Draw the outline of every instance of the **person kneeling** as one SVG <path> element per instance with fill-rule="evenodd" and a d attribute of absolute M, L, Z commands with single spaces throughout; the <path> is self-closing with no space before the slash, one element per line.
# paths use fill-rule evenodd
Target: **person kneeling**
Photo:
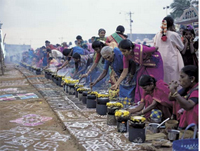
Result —
<path fill-rule="evenodd" d="M 142 75 L 139 80 L 139 86 L 142 87 L 143 91 L 143 94 L 141 98 L 142 98 L 137 107 L 132 109 L 129 109 L 130 113 L 136 115 L 145 115 L 146 119 L 150 121 L 151 110 L 154 109 L 156 109 L 161 110 L 162 114 L 162 120 L 171 117 L 173 103 L 169 101 L 168 96 L 170 92 L 167 84 L 162 80 L 156 81 L 156 79 L 155 78 L 148 75 Z"/>

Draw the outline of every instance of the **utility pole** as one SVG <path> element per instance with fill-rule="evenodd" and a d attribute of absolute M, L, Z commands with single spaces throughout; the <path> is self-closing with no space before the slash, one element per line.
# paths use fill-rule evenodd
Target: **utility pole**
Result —
<path fill-rule="evenodd" d="M 132 42 L 132 25 L 133 21 L 132 18 L 132 14 L 135 14 L 130 11 L 129 13 L 125 12 L 125 13 L 129 15 L 130 19 L 129 18 L 130 26 L 130 38 L 129 38 Z M 122 12 L 118 13 L 121 14 L 121 13 Z M 123 12 L 124 12 L 124 11 L 123 10 Z"/>
<path fill-rule="evenodd" d="M 132 14 L 135 14 L 130 11 L 128 14 L 129 14 L 130 18 L 130 39 L 132 42 L 132 22 L 133 22 L 132 18 Z"/>

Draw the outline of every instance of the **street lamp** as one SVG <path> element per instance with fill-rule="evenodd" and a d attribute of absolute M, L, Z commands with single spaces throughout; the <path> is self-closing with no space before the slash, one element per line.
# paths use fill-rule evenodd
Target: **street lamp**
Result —
<path fill-rule="evenodd" d="M 168 13 L 167 14 L 167 9 L 169 9 L 169 6 L 165 6 L 167 7 L 163 7 L 163 9 L 166 9 L 166 17 Z"/>

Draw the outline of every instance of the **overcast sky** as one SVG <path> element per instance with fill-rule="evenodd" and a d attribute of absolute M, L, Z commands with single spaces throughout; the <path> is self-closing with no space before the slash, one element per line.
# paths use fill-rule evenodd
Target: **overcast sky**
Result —
<path fill-rule="evenodd" d="M 5 42 L 9 44 L 31 44 L 34 49 L 43 46 L 45 40 L 49 40 L 53 44 L 60 43 L 64 41 L 69 42 L 74 42 L 77 35 L 81 35 L 85 41 L 93 36 L 97 36 L 99 27 L 106 29 L 106 36 L 108 36 L 115 32 L 117 26 L 122 24 L 125 28 L 125 32 L 126 34 L 130 32 L 129 19 L 129 15 L 126 14 L 131 11 L 133 23 L 132 24 L 132 29 L 133 33 L 157 33 L 160 29 L 162 19 L 166 16 L 166 11 L 162 7 L 169 6 L 174 0 L 0 0 L 0 20 L 3 24 L 2 28 L 3 32 L 6 36 Z"/>

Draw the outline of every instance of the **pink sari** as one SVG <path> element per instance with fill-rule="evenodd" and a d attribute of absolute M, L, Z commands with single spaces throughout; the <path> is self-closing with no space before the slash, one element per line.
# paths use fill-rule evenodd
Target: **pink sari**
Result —
<path fill-rule="evenodd" d="M 158 103 L 155 109 L 157 109 L 161 110 L 162 114 L 162 118 L 163 120 L 169 117 L 171 117 L 172 113 L 172 108 L 173 104 L 170 100 L 169 102 L 168 96 L 170 91 L 169 90 L 168 85 L 164 82 L 162 81 L 164 80 L 160 80 L 156 82 L 156 88 L 155 86 L 154 90 L 152 94 L 145 94 L 143 90 L 143 94 L 142 101 L 140 102 L 144 102 L 145 106 L 145 108 L 146 108 L 153 103 L 153 99 L 154 100 Z M 151 112 L 152 111 L 150 111 L 145 114 L 145 116 L 148 120 L 149 119 Z"/>
<path fill-rule="evenodd" d="M 179 122 L 179 127 L 184 128 L 188 126 L 189 124 L 194 123 L 198 125 L 198 103 L 191 109 L 187 111 L 185 109 L 182 114 L 179 114 L 178 112 L 181 108 L 180 103 L 179 105 L 178 101 L 174 101 L 173 104 L 173 114 L 175 114 L 177 119 Z M 195 90 L 191 92 L 190 91 L 194 88 L 198 86 L 198 82 L 194 87 L 187 92 L 187 94 L 190 96 L 183 96 L 187 99 L 194 98 L 198 98 L 198 90 Z"/>
<path fill-rule="evenodd" d="M 140 65 L 138 70 L 136 74 L 137 74 L 136 79 L 135 97 L 134 102 L 136 103 L 140 101 L 141 101 L 141 99 L 143 92 L 142 88 L 138 85 L 139 81 L 139 78 L 143 75 L 148 75 L 152 76 L 157 80 L 163 80 L 164 77 L 163 64 L 162 58 L 159 52 L 157 51 L 155 51 L 155 47 L 148 47 L 143 45 L 135 44 L 135 46 L 133 50 L 132 51 L 134 52 L 134 56 L 129 56 L 128 58 L 124 56 L 123 58 L 123 62 L 124 64 L 128 64 L 128 60 L 132 60 Z M 126 68 L 125 65 L 124 68 Z"/>

